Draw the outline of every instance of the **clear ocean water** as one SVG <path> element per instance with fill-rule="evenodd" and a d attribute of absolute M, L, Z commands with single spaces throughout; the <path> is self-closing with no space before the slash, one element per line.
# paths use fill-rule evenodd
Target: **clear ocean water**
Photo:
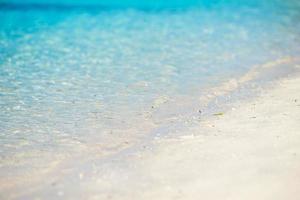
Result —
<path fill-rule="evenodd" d="M 300 1 L 294 0 L 176 0 L 149 1 L 119 0 L 114 1 L 102 0 L 71 1 L 45 0 L 1 0 L 0 5 L 0 140 L 1 176 L 7 176 L 42 167 L 45 163 L 92 153 L 103 154 L 116 151 L 138 141 L 154 129 L 172 121 L 180 120 L 180 116 L 187 108 L 191 112 L 197 112 L 197 108 L 188 106 L 190 102 L 196 103 L 205 91 L 231 79 L 240 77 L 254 67 L 286 57 L 297 57 L 300 52 Z"/>

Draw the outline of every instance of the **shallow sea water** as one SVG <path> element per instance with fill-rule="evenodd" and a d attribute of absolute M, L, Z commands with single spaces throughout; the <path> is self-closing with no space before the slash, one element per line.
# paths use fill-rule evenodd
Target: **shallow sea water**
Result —
<path fill-rule="evenodd" d="M 296 1 L 259 1 L 246 1 L 175 1 L 175 5 L 168 1 L 153 6 L 147 1 L 127 1 L 120 4 L 104 1 L 98 5 L 93 0 L 91 5 L 78 1 L 76 5 L 66 1 L 65 4 L 53 1 L 51 5 L 45 1 L 40 4 L 21 4 L 17 1 L 0 2 L 0 140 L 1 176 L 14 184 L 15 180 L 34 170 L 44 174 L 54 170 L 56 166 L 66 159 L 74 160 L 93 154 L 98 157 L 108 154 L 112 154 L 140 141 L 147 135 L 167 123 L 188 120 L 182 112 L 197 113 L 197 102 L 201 108 L 201 95 L 208 95 L 207 91 L 231 79 L 240 77 L 256 66 L 275 61 L 286 57 L 297 58 L 300 52 L 300 4 Z M 45 173 L 45 163 L 50 164 Z M 10 186 L 4 186 L 5 191 L 9 191 Z"/>

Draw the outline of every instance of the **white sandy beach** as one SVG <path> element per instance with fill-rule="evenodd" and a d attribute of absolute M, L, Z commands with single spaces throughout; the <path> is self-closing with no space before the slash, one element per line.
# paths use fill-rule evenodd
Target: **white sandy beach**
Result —
<path fill-rule="evenodd" d="M 235 109 L 211 120 L 203 123 L 205 127 L 195 131 L 200 131 L 207 134 L 188 137 L 176 140 L 160 142 L 156 152 L 142 159 L 142 169 L 156 181 L 155 187 L 148 189 L 143 195 L 149 199 L 265 199 L 299 199 L 300 193 L 300 77 L 281 81 L 278 86 L 255 100 L 238 105 Z"/>
<path fill-rule="evenodd" d="M 211 119 L 202 122 L 202 126 L 190 131 L 187 135 L 180 138 L 158 140 L 152 149 L 129 158 L 131 163 L 129 169 L 113 171 L 99 179 L 94 183 L 85 185 L 93 195 L 93 199 L 191 199 L 254 200 L 286 200 L 299 199 L 300 195 L 300 92 L 300 77 L 280 80 L 273 88 L 268 90 L 258 98 L 236 104 L 233 109 Z M 97 188 L 105 188 L 101 194 L 97 193 Z"/>
<path fill-rule="evenodd" d="M 258 97 L 245 101 L 238 102 L 228 111 L 219 110 L 223 115 L 214 116 L 202 121 L 200 126 L 194 127 L 178 137 L 162 138 L 153 141 L 151 147 L 120 158 L 116 158 L 112 160 L 89 162 L 83 167 L 73 166 L 73 172 L 69 173 L 68 168 L 58 167 L 54 173 L 46 174 L 37 182 L 35 177 L 22 181 L 25 185 L 16 184 L 18 189 L 14 189 L 14 185 L 2 179 L 1 186 L 9 186 L 7 190 L 3 187 L 1 197 L 5 199 L 118 199 L 127 200 L 139 199 L 148 200 L 156 199 L 165 200 L 172 199 L 242 200 L 252 199 L 261 200 L 286 200 L 299 199 L 300 195 L 300 83 L 300 77 L 294 76 L 280 80 Z M 95 165 L 95 170 L 89 170 L 89 164 Z"/>

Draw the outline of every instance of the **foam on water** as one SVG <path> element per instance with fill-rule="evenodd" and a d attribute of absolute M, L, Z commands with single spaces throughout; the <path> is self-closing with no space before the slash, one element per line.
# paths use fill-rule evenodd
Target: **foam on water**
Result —
<path fill-rule="evenodd" d="M 107 150 L 115 152 L 148 133 L 154 128 L 164 123 L 169 116 L 167 112 L 173 112 L 180 103 L 198 101 L 203 92 L 232 78 L 240 76 L 255 66 L 286 57 L 297 57 L 300 52 L 300 14 L 298 1 L 219 1 L 215 4 L 207 1 L 192 1 L 185 5 L 168 6 L 169 4 L 159 4 L 158 9 L 151 9 L 150 3 L 146 1 L 145 5 L 141 5 L 134 1 L 129 4 L 123 4 L 117 8 L 105 1 L 103 5 L 110 8 L 101 9 L 78 5 L 72 7 L 68 2 L 62 5 L 54 1 L 56 6 L 36 5 L 34 0 L 30 6 L 19 5 L 17 0 L 12 4 L 0 4 L 0 137 L 1 175 L 18 169 L 11 166 L 18 166 L 22 159 L 34 159 L 38 163 L 42 162 L 39 156 L 52 157 L 56 154 L 72 156 L 85 151 L 102 153 Z M 171 103 L 173 111 L 165 108 Z M 47 156 L 44 152 L 55 152 Z"/>

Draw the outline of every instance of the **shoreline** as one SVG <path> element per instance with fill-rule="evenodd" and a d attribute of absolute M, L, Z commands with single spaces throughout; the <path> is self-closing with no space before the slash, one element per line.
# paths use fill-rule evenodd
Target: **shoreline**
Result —
<path fill-rule="evenodd" d="M 300 195 L 298 188 L 300 172 L 300 75 L 296 74 L 277 81 L 274 87 L 266 89 L 264 93 L 255 98 L 236 103 L 233 109 L 227 111 L 222 115 L 214 116 L 201 122 L 201 126 L 193 127 L 185 132 L 182 136 L 156 139 L 145 148 L 109 159 L 104 162 L 100 160 L 87 163 L 78 170 L 80 184 L 72 181 L 63 182 L 66 190 L 53 190 L 50 195 L 62 194 L 63 198 L 70 199 L 74 198 L 97 199 L 173 199 L 195 199 L 199 198 L 212 199 L 244 199 L 279 200 L 292 199 Z M 48 192 L 42 190 L 28 197 L 43 196 Z M 94 166 L 96 170 L 91 170 Z"/>
<path fill-rule="evenodd" d="M 153 199 L 193 199 L 197 198 L 216 199 L 279 199 L 292 199 L 300 195 L 298 188 L 300 173 L 300 76 L 289 77 L 278 81 L 276 86 L 267 90 L 258 97 L 245 102 L 241 102 L 235 105 L 234 109 L 230 110 L 223 115 L 212 118 L 202 122 L 202 126 L 188 131 L 190 134 L 181 137 L 155 141 L 154 149 L 138 156 L 131 161 L 136 164 L 128 164 L 141 170 L 137 173 L 131 172 L 135 175 L 128 179 L 135 178 L 132 189 L 116 195 L 111 199 L 118 199 L 122 196 L 126 199 L 134 198 Z M 141 182 L 145 178 L 140 178 L 138 174 L 147 174 L 149 184 L 136 188 L 136 182 Z"/>
<path fill-rule="evenodd" d="M 300 194 L 297 186 L 300 175 L 300 124 L 300 77 L 298 73 L 276 81 L 271 87 L 266 89 L 256 97 L 233 103 L 232 107 L 220 115 L 214 115 L 201 121 L 197 126 L 191 126 L 182 133 L 173 137 L 165 137 L 155 138 L 150 142 L 141 144 L 118 155 L 107 158 L 90 159 L 93 155 L 78 166 L 61 166 L 38 182 L 30 184 L 13 195 L 10 199 L 33 199 L 37 197 L 44 199 L 58 198 L 67 199 L 152 199 L 193 199 L 197 198 L 216 199 L 260 199 L 265 200 L 269 199 L 276 200 L 292 199 Z"/>
<path fill-rule="evenodd" d="M 153 144 L 141 151 L 131 153 L 124 157 L 118 157 L 101 166 L 101 162 L 97 163 L 100 169 L 96 174 L 101 176 L 95 181 L 86 181 L 83 188 L 88 187 L 92 198 L 111 199 L 191 199 L 199 198 L 216 199 L 281 199 L 290 199 L 300 195 L 297 185 L 300 176 L 300 127 L 298 123 L 300 119 L 300 75 L 296 77 L 288 77 L 277 81 L 277 85 L 272 88 L 267 89 L 265 93 L 256 98 L 236 103 L 234 109 L 229 110 L 222 115 L 213 117 L 202 122 L 200 126 L 187 130 L 185 134 L 177 138 L 163 138 L 154 140 Z M 99 188 L 105 188 L 100 197 L 97 192 Z M 94 175 L 88 174 L 88 179 Z"/>
<path fill-rule="evenodd" d="M 169 105 L 169 100 L 159 105 L 160 110 L 158 116 L 162 115 L 162 118 L 157 117 L 155 111 L 150 114 L 153 119 L 149 118 L 155 126 L 139 141 L 148 145 L 153 142 L 151 140 L 185 136 L 182 134 L 176 134 L 179 132 L 187 132 L 191 127 L 198 126 L 202 123 L 203 120 L 212 120 L 215 116 L 232 109 L 237 104 L 255 100 L 257 98 L 266 91 L 273 90 L 277 85 L 281 81 L 289 78 L 293 78 L 299 74 L 299 65 L 300 59 L 296 56 L 283 56 L 283 57 L 260 64 L 254 65 L 250 70 L 245 73 L 227 80 L 215 86 L 204 88 L 202 94 L 191 95 L 191 99 L 178 99 L 171 99 L 171 103 Z M 157 123 L 155 122 L 160 120 L 163 122 Z M 141 144 L 137 144 L 137 146 L 142 146 Z M 176 102 L 172 104 L 172 101 Z"/>

